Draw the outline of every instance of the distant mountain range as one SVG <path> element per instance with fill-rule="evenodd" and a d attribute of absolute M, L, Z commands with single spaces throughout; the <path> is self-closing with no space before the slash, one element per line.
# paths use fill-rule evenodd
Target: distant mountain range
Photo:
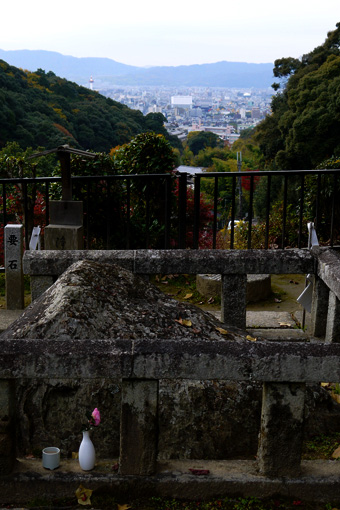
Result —
<path fill-rule="evenodd" d="M 92 75 L 95 81 L 109 86 L 115 85 L 170 86 L 187 86 L 253 88 L 265 88 L 270 87 L 273 81 L 273 63 L 266 63 L 260 64 L 224 61 L 210 64 L 179 66 L 160 66 L 148 68 L 137 67 L 123 64 L 108 58 L 79 58 L 60 54 L 56 52 L 40 50 L 14 50 L 6 51 L 0 49 L 0 59 L 5 61 L 11 65 L 30 71 L 35 71 L 40 68 L 47 72 L 52 71 L 57 75 L 82 85 L 87 84 Z"/>

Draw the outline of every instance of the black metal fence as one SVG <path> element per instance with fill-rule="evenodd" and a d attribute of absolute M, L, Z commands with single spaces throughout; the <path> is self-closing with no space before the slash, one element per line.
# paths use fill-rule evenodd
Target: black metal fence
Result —
<path fill-rule="evenodd" d="M 307 245 L 307 221 L 313 221 L 324 242 L 333 246 L 339 234 L 340 205 L 338 179 L 340 169 L 322 170 L 209 173 L 197 173 L 192 177 L 185 173 L 176 174 L 85 176 L 72 178 L 73 199 L 84 201 L 84 244 L 86 249 L 196 248 L 262 248 L 295 246 L 300 248 Z M 61 199 L 61 178 L 54 177 L 31 179 L 0 179 L 1 188 L 0 241 L 2 245 L 4 224 L 24 222 L 26 247 L 33 225 L 49 225 L 49 204 L 51 199 Z"/>

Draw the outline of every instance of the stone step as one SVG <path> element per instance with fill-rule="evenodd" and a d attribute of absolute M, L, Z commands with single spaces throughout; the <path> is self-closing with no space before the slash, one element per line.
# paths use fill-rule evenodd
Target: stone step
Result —
<path fill-rule="evenodd" d="M 248 303 L 253 302 L 257 302 L 268 298 L 272 294 L 271 285 L 271 274 L 247 274 L 247 291 L 246 298 Z M 197 291 L 202 295 L 206 297 L 216 296 L 221 294 L 221 275 L 217 274 L 198 274 L 196 277 L 196 283 Z"/>

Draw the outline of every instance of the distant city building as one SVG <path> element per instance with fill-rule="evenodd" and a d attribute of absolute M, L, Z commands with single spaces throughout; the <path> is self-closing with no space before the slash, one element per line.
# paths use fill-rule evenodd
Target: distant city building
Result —
<path fill-rule="evenodd" d="M 163 110 L 162 107 L 160 107 L 156 105 L 153 105 L 148 108 L 147 113 L 162 113 Z"/>
<path fill-rule="evenodd" d="M 174 108 L 192 108 L 192 96 L 171 96 L 171 107 Z"/>
<path fill-rule="evenodd" d="M 256 107 L 253 107 L 251 111 L 251 118 L 254 119 L 260 119 L 261 117 L 261 112 L 260 108 Z"/>

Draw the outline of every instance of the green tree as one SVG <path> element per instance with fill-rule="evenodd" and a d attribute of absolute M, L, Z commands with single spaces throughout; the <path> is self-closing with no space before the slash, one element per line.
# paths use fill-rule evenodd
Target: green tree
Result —
<path fill-rule="evenodd" d="M 211 147 L 213 148 L 219 146 L 223 146 L 223 143 L 219 136 L 214 133 L 210 132 L 198 131 L 196 132 L 194 131 L 189 133 L 187 138 L 186 143 L 190 151 L 196 156 L 199 152 L 207 147 Z"/>
<path fill-rule="evenodd" d="M 166 181 L 158 178 L 145 180 L 145 179 L 135 179 L 131 181 L 131 212 L 132 238 L 135 245 L 140 247 L 143 239 L 148 239 L 150 244 L 154 247 L 162 247 L 165 219 L 165 197 Z M 177 157 L 169 142 L 161 135 L 151 132 L 147 132 L 136 136 L 130 143 L 116 149 L 111 152 L 116 172 L 123 174 L 172 174 Z"/>
<path fill-rule="evenodd" d="M 340 127 L 340 104 L 339 100 L 340 84 L 340 23 L 336 24 L 336 30 L 329 32 L 326 40 L 323 44 L 304 56 L 299 60 L 291 58 L 286 58 L 275 61 L 274 75 L 279 78 L 284 79 L 282 91 L 272 98 L 272 115 L 268 116 L 257 128 L 255 134 L 256 140 L 265 157 L 265 167 L 275 169 L 304 169 L 315 168 L 322 160 L 340 151 L 340 141 L 338 135 Z"/>

